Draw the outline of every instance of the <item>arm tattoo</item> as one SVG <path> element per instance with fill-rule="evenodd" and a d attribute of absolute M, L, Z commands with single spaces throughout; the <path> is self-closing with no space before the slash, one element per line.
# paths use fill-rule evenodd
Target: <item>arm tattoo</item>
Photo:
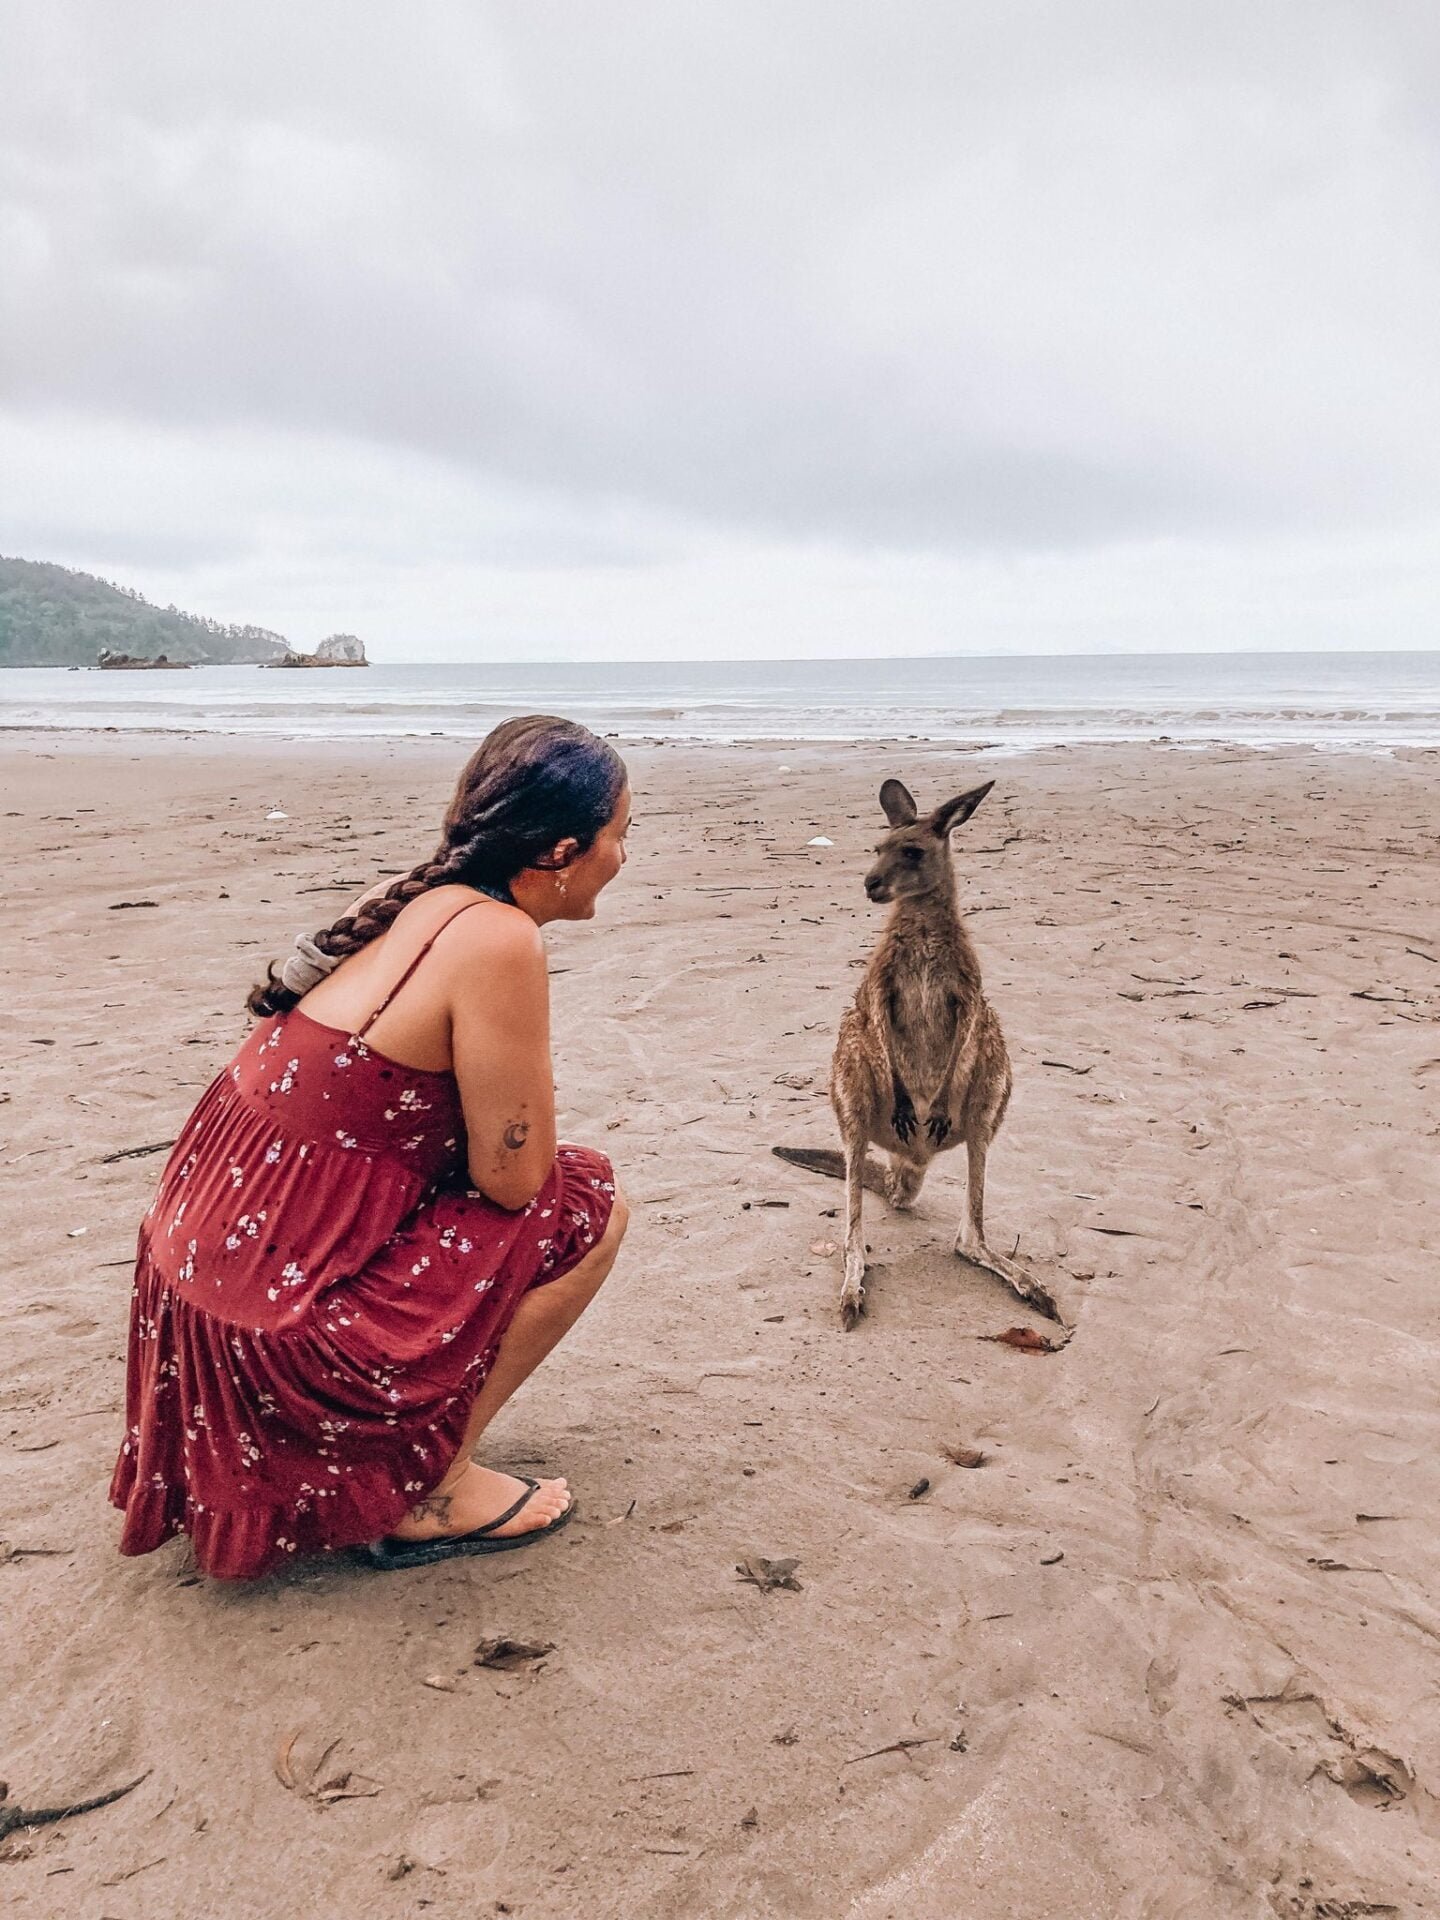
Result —
<path fill-rule="evenodd" d="M 503 1146 L 513 1151 L 517 1151 L 524 1146 L 530 1130 L 529 1124 L 523 1121 L 509 1123 L 502 1136 Z"/>

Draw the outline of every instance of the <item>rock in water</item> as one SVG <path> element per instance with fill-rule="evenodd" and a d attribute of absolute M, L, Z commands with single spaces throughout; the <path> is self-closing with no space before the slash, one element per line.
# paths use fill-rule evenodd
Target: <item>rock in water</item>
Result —
<path fill-rule="evenodd" d="M 334 634 L 323 640 L 313 654 L 291 651 L 281 658 L 266 664 L 281 668 L 340 668 L 369 666 L 363 644 L 357 636 L 346 634 Z"/>
<path fill-rule="evenodd" d="M 368 664 L 363 643 L 356 635 L 338 633 L 329 636 L 319 644 L 315 656 L 317 661 L 356 666 L 363 666 Z"/>

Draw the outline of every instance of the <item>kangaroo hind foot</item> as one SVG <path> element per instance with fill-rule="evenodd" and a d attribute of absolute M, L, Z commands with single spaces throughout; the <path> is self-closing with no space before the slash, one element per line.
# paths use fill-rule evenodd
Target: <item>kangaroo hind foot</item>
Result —
<path fill-rule="evenodd" d="M 842 1326 L 847 1331 L 854 1329 L 863 1315 L 865 1299 L 864 1275 L 865 1269 L 863 1260 L 855 1261 L 847 1257 L 845 1267 L 845 1274 L 839 1301 Z"/>
<path fill-rule="evenodd" d="M 1022 1300 L 1044 1316 L 1062 1327 L 1066 1324 L 1050 1291 L 1024 1265 L 991 1250 L 985 1242 L 972 1237 L 962 1228 L 955 1241 L 954 1251 L 958 1257 L 1002 1280 Z"/>

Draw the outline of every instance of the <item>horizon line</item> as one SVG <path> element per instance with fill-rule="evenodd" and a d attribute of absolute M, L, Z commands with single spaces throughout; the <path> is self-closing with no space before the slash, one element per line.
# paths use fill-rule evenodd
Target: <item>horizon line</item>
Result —
<path fill-rule="evenodd" d="M 1253 647 L 1153 650 L 1133 648 L 1056 652 L 1012 650 L 998 653 L 943 650 L 920 654 L 882 654 L 703 656 L 666 657 L 577 655 L 506 660 L 494 657 L 409 658 L 373 657 L 369 664 L 425 666 L 551 666 L 570 665 L 668 667 L 702 666 L 757 666 L 880 664 L 925 664 L 943 660 L 1001 661 L 1020 660 L 1050 661 L 1128 659 L 1211 659 L 1307 657 L 1373 658 L 1440 656 L 1440 644 L 1423 646 L 1352 647 Z"/>

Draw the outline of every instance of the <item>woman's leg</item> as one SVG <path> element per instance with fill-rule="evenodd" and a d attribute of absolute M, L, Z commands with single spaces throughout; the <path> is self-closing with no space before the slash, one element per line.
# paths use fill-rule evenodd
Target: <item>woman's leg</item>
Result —
<path fill-rule="evenodd" d="M 592 1250 L 566 1274 L 524 1294 L 501 1341 L 496 1358 L 475 1403 L 456 1462 L 467 1460 L 479 1437 L 503 1405 L 578 1320 L 613 1267 L 629 1221 L 628 1205 L 618 1189 L 605 1231 Z"/>
<path fill-rule="evenodd" d="M 414 1507 L 394 1532 L 397 1538 L 421 1539 L 466 1532 L 487 1524 L 519 1498 L 525 1489 L 516 1478 L 473 1463 L 471 1452 L 492 1418 L 577 1321 L 613 1267 L 628 1223 L 628 1206 L 618 1189 L 606 1230 L 593 1249 L 566 1274 L 524 1294 L 500 1342 L 494 1363 L 475 1401 L 466 1432 L 452 1466 L 438 1486 Z M 496 1530 L 499 1535 L 522 1533 L 551 1523 L 570 1501 L 566 1480 L 541 1480 L 540 1489 L 513 1521 Z"/>

